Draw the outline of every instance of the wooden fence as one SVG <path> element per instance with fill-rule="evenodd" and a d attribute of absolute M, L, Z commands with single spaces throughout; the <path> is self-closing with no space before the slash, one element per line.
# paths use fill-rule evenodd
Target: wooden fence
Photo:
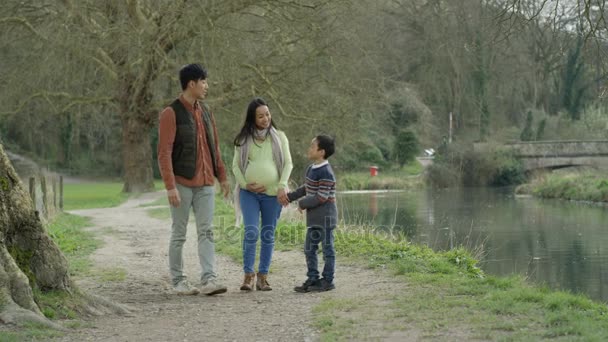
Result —
<path fill-rule="evenodd" d="M 41 218 L 48 220 L 63 211 L 63 176 L 55 174 L 43 173 L 37 174 L 39 175 L 29 177 L 29 193 L 33 203 Z"/>

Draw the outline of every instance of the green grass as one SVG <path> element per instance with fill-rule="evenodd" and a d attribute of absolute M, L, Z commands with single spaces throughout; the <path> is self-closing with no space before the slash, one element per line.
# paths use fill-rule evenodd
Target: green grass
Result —
<path fill-rule="evenodd" d="M 371 267 L 388 268 L 399 278 L 408 284 L 407 289 L 393 300 L 393 306 L 388 308 L 375 304 L 373 297 L 358 304 L 368 314 L 362 324 L 349 325 L 348 321 L 352 319 L 352 313 L 344 315 L 339 303 L 334 303 L 331 308 L 325 308 L 326 313 L 317 319 L 316 324 L 330 340 L 343 340 L 358 339 L 357 334 L 364 334 L 369 327 L 382 322 L 387 330 L 421 329 L 424 334 L 431 337 L 445 336 L 454 330 L 466 333 L 464 340 L 478 338 L 496 340 L 534 340 L 560 338 L 568 340 L 593 341 L 608 340 L 608 307 L 604 304 L 594 302 L 584 296 L 570 294 L 528 284 L 519 276 L 510 278 L 487 276 L 475 266 L 476 262 L 466 250 L 458 249 L 441 253 L 434 252 L 426 247 L 369 236 L 354 236 L 346 231 L 336 235 L 336 251 L 341 257 L 366 263 Z"/>
<path fill-rule="evenodd" d="M 602 202 L 608 202 L 608 179 L 604 174 L 584 173 L 582 174 L 553 174 L 537 179 L 530 184 L 518 188 L 517 193 L 528 193 L 538 197 L 581 201 Z"/>
<path fill-rule="evenodd" d="M 529 284 L 521 277 L 495 277 L 484 274 L 476 265 L 476 261 L 469 252 L 461 248 L 439 253 L 425 246 L 412 244 L 402 239 L 389 239 L 373 234 L 366 230 L 354 231 L 338 227 L 335 238 L 336 252 L 342 263 L 352 262 L 369 267 L 390 270 L 396 279 L 406 284 L 406 290 L 394 293 L 388 298 L 383 294 L 347 299 L 327 297 L 314 310 L 314 326 L 321 331 L 321 341 L 366 340 L 380 339 L 390 333 L 408 336 L 408 330 L 416 331 L 426 338 L 444 340 L 456 331 L 459 340 L 479 339 L 513 341 L 533 341 L 547 339 L 575 341 L 599 341 L 608 340 L 608 307 L 604 304 L 595 302 L 585 297 Z M 218 252 L 231 256 L 235 261 L 241 261 L 241 240 L 242 229 L 234 227 L 233 209 L 219 199 L 216 205 L 215 223 L 219 234 L 215 244 Z M 275 241 L 277 250 L 300 249 L 304 240 L 305 228 L 303 224 L 280 223 L 276 232 Z M 361 279 L 362 286 L 370 279 Z M 379 337 L 378 327 L 382 327 L 383 331 Z"/>
<path fill-rule="evenodd" d="M 102 182 L 98 183 L 76 183 L 64 184 L 64 209 L 69 210 L 113 207 L 121 204 L 128 199 L 128 195 L 122 192 L 123 184 L 118 182 Z"/>
<path fill-rule="evenodd" d="M 125 269 L 121 268 L 104 268 L 96 272 L 96 277 L 99 281 L 104 282 L 114 282 L 125 281 L 127 273 Z"/>
<path fill-rule="evenodd" d="M 16 331 L 0 331 L 0 341 L 5 342 L 11 342 L 34 341 L 43 341 L 62 336 L 62 333 L 55 330 L 52 330 L 46 327 L 36 323 L 29 323 L 24 326 L 22 330 Z"/>
<path fill-rule="evenodd" d="M 84 303 L 81 296 L 77 294 L 70 294 L 64 291 L 50 291 L 42 292 L 36 288 L 34 295 L 41 310 L 46 317 L 53 320 L 58 319 L 76 319 L 81 308 Z"/>
<path fill-rule="evenodd" d="M 91 267 L 91 263 L 89 259 L 89 255 L 100 246 L 101 242 L 95 238 L 95 234 L 84 229 L 91 224 L 89 218 L 63 213 L 54 218 L 56 219 L 47 226 L 49 234 L 57 244 L 69 261 L 71 276 L 83 275 L 88 273 Z"/>
<path fill-rule="evenodd" d="M 423 180 L 421 176 L 423 169 L 422 165 L 417 160 L 397 170 L 384 170 L 380 169 L 378 175 L 373 177 L 367 172 L 349 172 L 338 174 L 337 184 L 338 190 L 373 190 L 396 189 L 407 189 L 416 188 L 422 186 Z"/>
<path fill-rule="evenodd" d="M 94 234 L 85 230 L 86 227 L 90 225 L 90 219 L 80 216 L 63 213 L 55 218 L 47 227 L 50 236 L 58 245 L 61 250 L 68 260 L 70 277 L 75 277 L 91 275 L 91 268 L 92 264 L 89 257 L 101 244 Z M 83 304 L 82 296 L 78 293 L 73 293 L 69 294 L 62 291 L 51 291 L 43 292 L 37 289 L 34 292 L 35 299 L 45 316 L 51 319 L 74 319 L 78 317 L 78 313 Z"/>
<path fill-rule="evenodd" d="M 114 207 L 123 203 L 129 198 L 130 194 L 121 192 L 124 184 L 121 182 L 84 182 L 80 183 L 72 183 L 64 184 L 64 210 L 70 210 Z M 156 190 L 164 189 L 164 184 L 159 180 L 154 180 L 154 186 Z M 157 202 L 163 204 L 162 199 Z M 153 206 L 158 204 L 149 204 Z"/>

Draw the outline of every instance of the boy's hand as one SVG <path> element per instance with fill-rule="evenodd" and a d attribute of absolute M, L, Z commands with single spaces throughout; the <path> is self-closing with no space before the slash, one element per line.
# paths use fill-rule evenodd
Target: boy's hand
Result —
<path fill-rule="evenodd" d="M 277 195 L 277 199 L 282 206 L 286 206 L 289 204 L 289 200 L 286 193 L 284 189 L 280 188 L 282 189 L 278 189 Z"/>
<path fill-rule="evenodd" d="M 262 193 L 266 191 L 266 187 L 262 185 L 254 182 L 252 183 L 247 184 L 246 189 L 251 192 L 258 193 Z"/>

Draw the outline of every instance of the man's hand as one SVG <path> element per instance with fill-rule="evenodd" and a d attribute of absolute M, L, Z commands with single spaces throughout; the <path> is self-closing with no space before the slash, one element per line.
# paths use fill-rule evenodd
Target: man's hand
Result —
<path fill-rule="evenodd" d="M 287 196 L 287 194 L 283 188 L 279 188 L 277 194 L 277 199 L 282 206 L 286 206 L 289 204 L 289 200 Z"/>
<path fill-rule="evenodd" d="M 221 182 L 220 184 L 222 192 L 223 192 L 224 198 L 227 198 L 230 192 L 230 185 L 228 181 L 223 181 L 225 182 Z"/>
<path fill-rule="evenodd" d="M 181 201 L 178 190 L 175 188 L 171 190 L 167 190 L 167 194 L 170 205 L 174 207 L 179 207 Z"/>
<path fill-rule="evenodd" d="M 263 185 L 255 183 L 251 183 L 247 184 L 246 189 L 251 192 L 258 193 L 262 193 L 266 191 L 266 189 Z"/>

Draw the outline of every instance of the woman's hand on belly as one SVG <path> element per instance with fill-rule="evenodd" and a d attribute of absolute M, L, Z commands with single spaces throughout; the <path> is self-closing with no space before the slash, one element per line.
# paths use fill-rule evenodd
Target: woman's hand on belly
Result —
<path fill-rule="evenodd" d="M 246 187 L 247 190 L 251 192 L 258 193 L 262 193 L 266 191 L 266 187 L 264 185 L 254 182 L 252 183 L 248 183 Z"/>

